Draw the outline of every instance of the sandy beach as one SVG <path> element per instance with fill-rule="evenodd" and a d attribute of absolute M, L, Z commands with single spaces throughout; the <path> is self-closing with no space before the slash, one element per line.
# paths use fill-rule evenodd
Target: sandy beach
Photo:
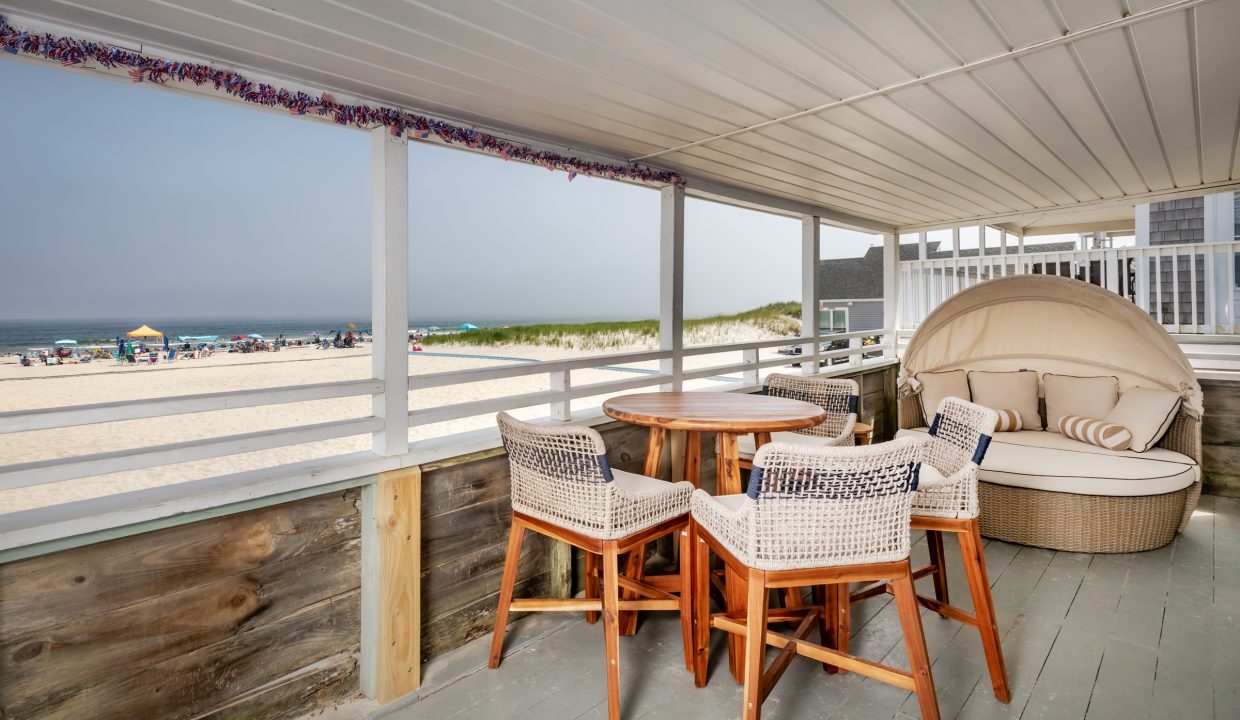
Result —
<path fill-rule="evenodd" d="M 216 354 L 210 357 L 144 366 L 124 366 L 108 360 L 88 364 L 22 367 L 14 357 L 0 358 L 0 412 L 138 399 L 370 378 L 370 345 L 352 349 L 287 348 L 277 352 Z M 262 431 L 370 415 L 370 397 L 354 397 L 6 434 L 0 464 L 6 465 L 135 448 L 187 440 Z M 0 492 L 0 513 L 369 449 L 370 437 L 366 435 L 48 484 Z M 409 373 L 413 375 L 604 354 L 559 347 L 532 345 L 477 346 L 437 345 L 409 356 Z M 422 390 L 411 394 L 411 408 L 416 409 L 550 389 L 546 374 Z M 494 426 L 492 414 L 413 428 L 409 434 L 412 441 Z M 726 326 L 687 339 L 694 345 L 755 340 L 771 336 L 752 326 Z M 620 368 L 574 371 L 574 386 L 637 377 L 635 371 L 658 369 L 655 361 Z M 740 362 L 740 352 L 686 358 L 686 369 Z M 693 380 L 689 388 L 736 386 L 740 377 Z M 520 418 L 546 417 L 547 405 L 513 411 Z M 574 411 L 599 405 L 601 396 L 574 400 Z M 606 354 L 651 349 L 647 344 L 608 348 Z"/>

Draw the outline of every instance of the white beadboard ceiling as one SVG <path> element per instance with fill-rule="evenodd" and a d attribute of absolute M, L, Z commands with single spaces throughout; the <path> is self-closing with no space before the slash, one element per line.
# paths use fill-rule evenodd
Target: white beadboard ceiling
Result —
<path fill-rule="evenodd" d="M 1240 183 L 1240 0 L 487 0 L 0 0 L 6 14 L 61 25 L 478 125 L 509 135 L 675 170 L 694 180 L 828 209 L 863 220 L 910 229 L 981 221 L 1033 227 L 1129 218 L 1133 204 L 1167 194 L 1229 188 Z"/>

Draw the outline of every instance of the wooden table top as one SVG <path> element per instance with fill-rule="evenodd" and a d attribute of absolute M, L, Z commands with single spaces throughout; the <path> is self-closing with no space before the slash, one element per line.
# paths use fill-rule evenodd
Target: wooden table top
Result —
<path fill-rule="evenodd" d="M 728 432 L 736 433 L 790 431 L 806 428 L 821 423 L 826 417 L 826 411 L 818 405 L 796 400 L 749 394 L 718 392 L 656 392 L 625 395 L 609 399 L 603 403 L 603 411 L 612 418 L 634 424 L 676 430 Z"/>

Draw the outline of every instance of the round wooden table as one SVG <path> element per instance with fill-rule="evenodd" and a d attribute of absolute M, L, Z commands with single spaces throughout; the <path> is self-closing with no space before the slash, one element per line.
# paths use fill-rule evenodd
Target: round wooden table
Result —
<path fill-rule="evenodd" d="M 661 460 L 667 431 L 686 431 L 684 478 L 699 487 L 700 475 L 701 432 L 717 432 L 719 439 L 717 495 L 742 493 L 737 439 L 740 434 L 755 434 L 755 448 L 769 442 L 771 432 L 797 430 L 813 426 L 825 420 L 827 411 L 817 405 L 797 400 L 750 394 L 715 392 L 656 392 L 620 396 L 604 401 L 603 409 L 606 414 L 618 420 L 650 428 L 645 469 L 646 476 L 659 477 Z"/>

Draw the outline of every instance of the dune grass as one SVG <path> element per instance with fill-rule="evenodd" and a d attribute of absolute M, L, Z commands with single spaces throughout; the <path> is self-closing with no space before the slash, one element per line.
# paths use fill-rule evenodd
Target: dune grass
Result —
<path fill-rule="evenodd" d="M 497 328 L 485 328 L 475 331 L 429 336 L 423 339 L 422 345 L 466 345 L 493 346 L 519 344 L 559 346 L 600 349 L 628 346 L 645 342 L 657 342 L 659 331 L 657 319 L 644 320 L 576 323 L 538 324 Z M 801 306 L 800 302 L 778 302 L 731 315 L 721 315 L 685 320 L 685 332 L 708 330 L 713 327 L 723 327 L 731 325 L 748 325 L 772 335 L 799 335 Z"/>

